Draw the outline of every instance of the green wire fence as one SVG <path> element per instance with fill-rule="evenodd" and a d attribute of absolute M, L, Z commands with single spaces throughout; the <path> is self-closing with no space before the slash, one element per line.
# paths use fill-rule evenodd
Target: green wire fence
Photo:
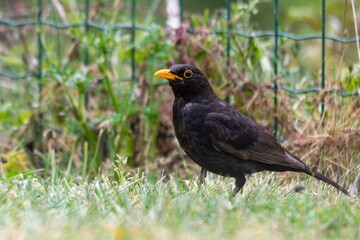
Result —
<path fill-rule="evenodd" d="M 353 37 L 345 38 L 326 34 L 325 27 L 325 19 L 326 15 L 325 8 L 326 0 L 321 0 L 322 9 L 321 22 L 321 33 L 298 35 L 287 32 L 283 32 L 279 30 L 279 7 L 278 0 L 273 0 L 274 10 L 274 29 L 270 31 L 261 31 L 253 33 L 249 33 L 238 29 L 232 29 L 231 24 L 231 14 L 232 0 L 226 0 L 227 29 L 216 29 L 209 32 L 212 34 L 226 34 L 226 65 L 230 67 L 230 53 L 232 48 L 231 35 L 247 38 L 254 38 L 273 37 L 274 42 L 273 63 L 274 78 L 273 82 L 274 100 L 275 111 L 278 106 L 278 90 L 281 89 L 294 95 L 312 93 L 319 93 L 325 90 L 325 41 L 329 40 L 345 44 L 353 43 L 357 41 L 358 37 Z M 318 86 L 299 90 L 290 87 L 277 84 L 278 73 L 279 41 L 280 37 L 297 41 L 301 41 L 317 39 L 321 40 L 321 81 Z M 41 26 L 46 26 L 57 29 L 65 29 L 81 27 L 88 33 L 90 29 L 109 30 L 117 31 L 118 30 L 130 30 L 132 47 L 131 52 L 131 80 L 136 80 L 136 68 L 135 59 L 136 55 L 135 38 L 136 31 L 150 31 L 147 26 L 136 24 L 136 0 L 131 0 L 131 24 L 122 24 L 110 25 L 104 24 L 94 21 L 89 21 L 89 8 L 90 0 L 84 0 L 85 18 L 84 22 L 72 23 L 63 23 L 43 19 L 43 0 L 37 0 L 37 19 L 10 19 L 0 18 L 0 25 L 5 25 L 11 27 L 19 27 L 29 25 L 37 26 L 40 30 Z M 38 90 L 40 94 L 43 87 L 43 77 L 44 75 L 42 67 L 43 63 L 43 54 L 44 50 L 42 42 L 42 31 L 38 30 L 37 35 L 38 46 L 37 53 L 38 67 L 37 72 L 28 72 L 21 74 L 13 73 L 0 68 L 0 75 L 12 79 L 21 79 L 29 77 L 36 77 L 38 82 Z M 358 91 L 350 92 L 345 92 L 334 89 L 328 90 L 328 92 L 337 94 L 342 97 L 347 97 L 360 95 Z M 184 5 L 183 0 L 179 0 L 180 18 L 181 23 L 184 19 Z M 89 56 L 88 47 L 85 46 L 83 62 L 85 66 L 89 64 Z M 278 129 L 277 117 L 275 112 L 274 122 L 274 136 L 277 137 Z M 324 116 L 325 106 L 324 100 L 322 96 L 321 103 L 321 116 Z M 36 134 L 41 137 L 42 128 L 40 123 Z M 193 29 L 186 30 L 191 34 L 196 34 Z M 88 101 L 88 95 L 85 93 L 85 105 Z"/>

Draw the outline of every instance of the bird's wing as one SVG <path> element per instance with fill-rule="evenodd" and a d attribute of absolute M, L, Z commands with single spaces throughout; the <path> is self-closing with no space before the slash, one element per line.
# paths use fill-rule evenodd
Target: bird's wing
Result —
<path fill-rule="evenodd" d="M 210 138 L 212 144 L 215 148 L 235 156 L 242 160 L 249 160 L 268 164 L 285 166 L 297 169 L 304 169 L 304 163 L 291 154 L 281 146 L 275 138 L 261 127 L 254 121 L 247 117 L 242 115 L 235 111 L 231 111 L 231 114 L 214 112 L 207 115 L 205 123 L 205 126 Z"/>

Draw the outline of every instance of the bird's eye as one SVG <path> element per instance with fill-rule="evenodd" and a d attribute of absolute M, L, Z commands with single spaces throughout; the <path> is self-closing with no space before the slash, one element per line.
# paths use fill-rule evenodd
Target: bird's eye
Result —
<path fill-rule="evenodd" d="M 191 78 L 193 76 L 193 72 L 190 70 L 186 70 L 184 73 L 184 77 L 187 78 Z"/>

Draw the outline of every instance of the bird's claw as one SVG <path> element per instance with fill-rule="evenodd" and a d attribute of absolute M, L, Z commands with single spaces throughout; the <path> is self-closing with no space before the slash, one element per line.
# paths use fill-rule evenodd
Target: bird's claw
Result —
<path fill-rule="evenodd" d="M 235 197 L 235 196 L 241 189 L 242 188 L 236 187 L 235 187 L 232 193 L 232 196 Z"/>
<path fill-rule="evenodd" d="M 201 168 L 200 175 L 197 181 L 200 185 L 201 184 L 205 183 L 205 179 L 207 175 L 207 170 L 203 168 Z"/>
<path fill-rule="evenodd" d="M 235 187 L 232 193 L 233 197 L 235 197 L 235 196 L 243 187 L 246 181 L 246 179 L 244 175 L 240 175 L 236 178 L 235 179 Z"/>

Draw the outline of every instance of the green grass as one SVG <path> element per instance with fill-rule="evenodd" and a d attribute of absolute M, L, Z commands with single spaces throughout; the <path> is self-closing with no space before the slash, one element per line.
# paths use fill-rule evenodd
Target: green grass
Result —
<path fill-rule="evenodd" d="M 250 178 L 243 191 L 234 198 L 230 197 L 233 186 L 233 180 L 210 175 L 205 185 L 197 186 L 195 179 L 181 180 L 175 177 L 160 181 L 150 177 L 135 174 L 116 181 L 103 177 L 90 183 L 82 180 L 58 178 L 54 183 L 35 177 L 2 180 L 0 188 L 0 236 L 4 239 L 205 239 L 347 239 L 360 239 L 360 215 L 359 200 L 344 195 L 320 182 L 309 177 L 299 178 L 299 174 L 289 182 L 277 174 L 258 174 Z M 296 183 L 303 183 L 307 189 L 302 193 L 296 193 L 291 190 Z"/>

